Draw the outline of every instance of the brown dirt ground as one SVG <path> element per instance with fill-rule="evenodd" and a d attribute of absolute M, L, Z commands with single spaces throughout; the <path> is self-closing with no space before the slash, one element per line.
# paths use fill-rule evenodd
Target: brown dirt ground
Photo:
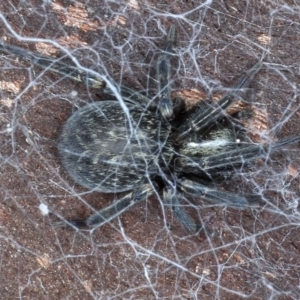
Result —
<path fill-rule="evenodd" d="M 257 209 L 239 211 L 222 207 L 210 206 L 203 202 L 197 211 L 190 211 L 194 218 L 201 218 L 210 233 L 187 236 L 178 223 L 156 198 L 152 198 L 136 206 L 116 220 L 93 231 L 77 231 L 52 227 L 50 222 L 58 220 L 58 216 L 74 219 L 86 218 L 92 211 L 89 206 L 97 210 L 113 201 L 113 196 L 88 191 L 74 184 L 61 168 L 56 149 L 56 140 L 65 121 L 79 106 L 100 99 L 95 91 L 87 91 L 85 87 L 34 66 L 12 55 L 0 54 L 0 148 L 0 299 L 254 299 L 299 299 L 300 233 L 298 205 L 299 194 L 299 145 L 278 153 L 269 164 L 258 162 L 250 175 L 234 175 L 222 187 L 238 192 L 256 188 L 256 192 L 261 191 L 273 204 Z M 0 29 L 2 41 L 49 55 L 60 56 L 61 52 L 51 45 L 32 38 L 55 40 L 74 54 L 81 63 L 113 77 L 116 81 L 141 91 L 155 92 L 155 63 L 164 41 L 164 31 L 172 22 L 178 27 L 177 50 L 183 54 L 173 67 L 175 93 L 184 94 L 187 101 L 191 101 L 202 91 L 208 93 L 208 87 L 232 86 L 238 77 L 261 57 L 263 47 L 269 51 L 266 57 L 267 64 L 253 82 L 247 99 L 256 106 L 260 126 L 251 129 L 260 131 L 269 128 L 281 136 L 299 133 L 299 106 L 300 12 L 296 1 L 234 1 L 215 1 L 209 6 L 201 6 L 199 1 L 76 1 L 25 1 L 5 0 L 0 3 L 2 16 Z M 41 203 L 46 204 L 51 212 L 44 217 L 39 209 Z M 16 34 L 30 40 L 16 40 Z"/>

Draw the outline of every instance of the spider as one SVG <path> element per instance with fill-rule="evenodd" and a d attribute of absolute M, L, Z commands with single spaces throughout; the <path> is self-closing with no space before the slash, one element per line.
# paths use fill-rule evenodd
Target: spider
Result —
<path fill-rule="evenodd" d="M 108 206 L 96 212 L 85 220 L 74 220 L 55 222 L 54 226 L 66 226 L 96 228 L 118 216 L 135 204 L 153 195 L 162 198 L 165 205 L 169 207 L 188 233 L 196 233 L 203 226 L 196 223 L 183 208 L 182 202 L 197 201 L 200 197 L 212 203 L 230 206 L 240 209 L 254 205 L 262 200 L 259 195 L 238 195 L 217 189 L 214 183 L 216 179 L 226 177 L 226 173 L 244 165 L 285 145 L 300 141 L 300 136 L 289 137 L 272 144 L 264 145 L 256 144 L 247 138 L 246 131 L 239 123 L 227 117 L 225 111 L 235 100 L 240 90 L 246 86 L 263 65 L 262 60 L 255 64 L 233 88 L 215 104 L 207 100 L 197 104 L 190 110 L 186 110 L 184 101 L 179 98 L 171 99 L 170 83 L 170 58 L 173 54 L 176 32 L 176 28 L 172 24 L 167 35 L 166 44 L 157 64 L 158 97 L 155 103 L 145 96 L 125 86 L 119 86 L 111 82 L 119 91 L 123 101 L 108 100 L 91 103 L 77 110 L 65 123 L 58 140 L 58 150 L 62 165 L 74 181 L 90 190 L 106 193 L 126 192 L 125 196 L 121 197 Z M 102 90 L 104 93 L 114 95 L 111 89 L 107 88 L 102 77 L 65 64 L 60 61 L 13 46 L 0 43 L 0 50 L 15 54 L 27 59 L 42 67 L 84 83 L 89 87 Z"/>

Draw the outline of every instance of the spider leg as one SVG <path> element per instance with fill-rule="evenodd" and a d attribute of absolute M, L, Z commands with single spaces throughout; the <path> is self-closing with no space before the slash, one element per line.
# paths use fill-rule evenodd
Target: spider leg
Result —
<path fill-rule="evenodd" d="M 31 52 L 16 46 L 10 45 L 5 44 L 0 42 L 0 51 L 11 53 L 30 61 L 35 64 L 47 70 L 48 69 L 53 72 L 62 75 L 71 79 L 75 81 L 84 83 L 87 86 L 98 90 L 102 90 L 104 94 L 105 93 L 114 97 L 115 97 L 115 93 L 110 89 L 106 87 L 106 84 L 102 77 L 96 75 L 90 72 L 79 69 L 75 67 L 70 66 L 64 63 L 59 61 L 59 58 L 54 58 L 41 55 L 37 53 Z M 140 93 L 122 85 L 121 86 L 116 83 L 112 80 L 110 80 L 111 82 L 119 91 L 124 100 L 135 103 L 145 106 L 149 105 L 150 102 L 148 98 Z"/>
<path fill-rule="evenodd" d="M 191 173 L 199 175 L 205 173 L 209 174 L 214 171 L 217 171 L 221 169 L 230 168 L 235 166 L 244 164 L 259 157 L 263 157 L 267 150 L 264 146 L 250 144 L 250 145 L 227 151 L 228 152 L 222 152 L 209 156 L 209 155 L 201 157 L 202 158 L 196 157 L 189 158 L 187 157 L 178 157 L 176 160 L 176 167 L 179 167 L 183 172 L 187 173 Z"/>
<path fill-rule="evenodd" d="M 170 77 L 170 54 L 173 50 L 173 46 L 175 41 L 176 29 L 174 25 L 172 25 L 169 30 L 167 38 L 167 42 L 162 56 L 159 59 L 157 67 L 158 84 L 159 100 L 158 108 L 161 114 L 165 119 L 170 120 L 174 119 L 173 108 L 173 104 L 171 100 L 170 83 L 169 85 Z"/>
<path fill-rule="evenodd" d="M 112 80 L 110 80 L 110 81 L 114 87 L 115 86 L 124 101 L 133 103 L 134 104 L 138 104 L 144 107 L 150 106 L 151 108 L 151 103 L 149 98 L 138 92 L 134 90 L 123 85 L 119 85 Z M 103 93 L 116 97 L 116 93 L 107 87 L 106 86 L 103 90 Z"/>
<path fill-rule="evenodd" d="M 116 217 L 122 214 L 123 212 L 131 207 L 138 202 L 145 200 L 149 197 L 154 194 L 155 188 L 150 184 L 142 184 L 140 188 L 129 193 L 120 199 L 115 201 L 110 205 L 96 212 L 87 219 L 85 220 L 75 220 L 61 221 L 53 223 L 53 227 L 60 227 L 73 226 L 79 228 L 89 227 L 90 228 L 95 228 L 100 226 L 110 221 Z"/>
<path fill-rule="evenodd" d="M 264 157 L 268 153 L 274 151 L 286 145 L 298 142 L 300 141 L 300 136 L 292 136 L 279 141 L 273 145 L 268 145 L 250 144 L 248 143 L 234 149 L 222 152 L 212 155 L 208 153 L 200 158 L 196 157 L 188 158 L 184 156 L 176 158 L 175 166 L 181 170 L 186 173 L 192 173 L 198 175 L 205 173 L 208 174 L 215 171 L 240 165 L 242 165 L 248 162 L 256 159 L 260 157 Z M 201 146 L 201 143 L 198 145 Z"/>
<path fill-rule="evenodd" d="M 174 214 L 178 219 L 185 230 L 189 233 L 194 233 L 197 231 L 197 227 L 194 221 L 182 208 L 178 198 L 178 192 L 177 190 L 170 187 L 166 187 L 163 191 L 163 197 L 164 201 L 172 210 Z"/>
<path fill-rule="evenodd" d="M 182 124 L 179 128 L 180 133 L 177 138 L 177 142 L 182 140 L 191 132 L 198 132 L 209 126 L 217 121 L 224 112 L 234 101 L 237 95 L 242 88 L 247 86 L 254 76 L 261 68 L 264 62 L 260 61 L 254 65 L 246 74 L 235 86 L 233 89 L 218 101 L 217 105 L 206 106 L 201 113 L 198 113 L 194 115 L 188 120 Z"/>
<path fill-rule="evenodd" d="M 222 153 L 215 155 L 207 157 L 203 162 L 205 167 L 203 168 L 206 170 L 222 168 L 229 166 L 241 165 L 250 161 L 258 158 L 263 157 L 268 153 L 272 152 L 286 145 L 292 144 L 300 141 L 300 136 L 292 136 L 284 139 L 280 140 L 274 144 L 264 145 L 246 144 L 239 148 L 230 151 L 226 153 Z"/>
<path fill-rule="evenodd" d="M 75 81 L 84 83 L 88 86 L 97 89 L 103 89 L 106 84 L 102 77 L 94 75 L 93 73 L 84 71 L 76 67 L 68 66 L 67 64 L 63 63 L 57 59 L 45 56 L 20 48 L 16 46 L 8 45 L 0 42 L 0 50 L 8 53 L 12 53 L 18 56 L 30 61 L 44 69 L 48 69 L 55 73 L 57 73 L 70 78 Z"/>
<path fill-rule="evenodd" d="M 178 182 L 179 188 L 185 193 L 194 197 L 201 197 L 210 202 L 216 204 L 221 204 L 240 209 L 257 203 L 263 201 L 259 195 L 252 195 L 242 196 L 227 192 L 220 191 L 213 188 L 209 186 L 204 185 L 198 182 L 184 178 L 181 178 Z"/>

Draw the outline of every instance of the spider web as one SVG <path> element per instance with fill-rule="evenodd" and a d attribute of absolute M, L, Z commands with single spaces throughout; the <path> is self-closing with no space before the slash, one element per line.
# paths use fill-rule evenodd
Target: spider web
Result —
<path fill-rule="evenodd" d="M 0 299 L 298 299 L 300 292 L 300 220 L 298 208 L 299 196 L 299 144 L 290 146 L 268 157 L 268 162 L 260 160 L 248 169 L 237 170 L 220 188 L 236 193 L 253 192 L 263 195 L 267 201 L 266 205 L 253 209 L 237 210 L 202 202 L 200 206 L 187 208 L 192 216 L 205 224 L 209 234 L 187 235 L 178 222 L 157 198 L 149 198 L 109 223 L 93 231 L 78 231 L 51 227 L 51 222 L 59 219 L 85 219 L 94 211 L 111 203 L 116 196 L 88 191 L 72 182 L 60 165 L 56 147 L 56 140 L 65 121 L 73 112 L 87 103 L 100 100 L 101 96 L 81 85 L 35 66 L 11 54 L 0 53 L 0 111 L 1 141 L 0 164 L 1 171 L 0 190 Z M 206 95 L 217 98 L 233 85 L 241 74 L 248 69 L 266 53 L 265 65 L 243 96 L 245 102 L 237 105 L 249 107 L 255 112 L 247 125 L 253 140 L 271 142 L 277 138 L 300 133 L 299 112 L 300 10 L 296 0 L 260 1 L 256 0 L 242 1 L 92 1 L 25 1 L 5 0 L 0 3 L 1 36 L 3 42 L 54 57 L 63 57 L 71 64 L 78 63 L 122 84 L 152 97 L 157 93 L 155 68 L 169 26 L 174 23 L 177 27 L 176 57 L 172 58 L 172 95 L 182 95 L 190 107 Z"/>

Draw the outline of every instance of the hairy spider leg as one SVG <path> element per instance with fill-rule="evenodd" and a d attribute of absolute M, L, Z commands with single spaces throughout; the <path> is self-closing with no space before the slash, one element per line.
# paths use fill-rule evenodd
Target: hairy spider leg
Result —
<path fill-rule="evenodd" d="M 261 197 L 258 195 L 247 195 L 246 197 L 227 192 L 220 191 L 212 187 L 207 186 L 193 180 L 193 181 L 186 178 L 178 179 L 178 185 L 179 189 L 183 191 L 187 195 L 194 197 L 194 199 L 198 199 L 200 197 L 212 203 L 216 204 L 220 204 L 232 207 L 239 209 L 242 209 L 250 205 L 250 206 L 257 203 L 261 201 Z"/>
<path fill-rule="evenodd" d="M 114 97 L 116 96 L 115 91 L 113 91 L 107 87 L 105 82 L 101 76 L 95 76 L 95 74 L 91 72 L 81 70 L 79 68 L 70 66 L 60 61 L 59 62 L 60 58 L 56 58 L 44 56 L 21 48 L 16 46 L 4 44 L 5 43 L 0 42 L 0 51 L 3 51 L 7 53 L 11 53 L 16 55 L 31 62 L 36 65 L 50 71 L 64 76 L 78 82 L 84 83 L 87 87 L 92 88 L 96 90 L 102 90 L 106 94 L 111 95 Z M 125 86 L 119 85 L 111 79 L 110 81 L 112 85 L 116 88 L 124 100 L 134 103 L 137 103 L 143 106 L 149 106 L 150 100 L 145 96 Z"/>
<path fill-rule="evenodd" d="M 177 137 L 177 142 L 182 142 L 187 135 L 192 132 L 198 132 L 209 126 L 217 121 L 217 120 L 224 112 L 234 101 L 236 97 L 242 88 L 246 87 L 255 75 L 260 70 L 263 65 L 262 59 L 253 66 L 239 82 L 235 85 L 233 89 L 218 101 L 217 105 L 211 106 L 207 106 L 200 114 L 194 115 L 180 126 L 179 129 L 180 133 Z"/>
<path fill-rule="evenodd" d="M 169 84 L 170 78 L 170 55 L 173 51 L 173 47 L 175 40 L 176 33 L 176 29 L 174 25 L 172 25 L 169 30 L 167 38 L 167 42 L 162 55 L 158 61 L 157 69 L 158 85 L 159 101 L 158 108 L 162 116 L 167 120 L 172 120 L 174 117 L 173 108 L 173 104 L 171 100 L 170 83 Z"/>
<path fill-rule="evenodd" d="M 133 103 L 138 104 L 146 108 L 149 106 L 151 106 L 150 99 L 140 93 L 129 88 L 123 85 L 119 85 L 112 80 L 111 79 L 111 83 L 116 87 L 119 92 L 121 96 L 124 101 Z M 116 96 L 115 93 L 106 87 L 103 92 L 107 94 L 109 94 L 115 97 Z"/>
<path fill-rule="evenodd" d="M 180 157 L 176 158 L 175 163 L 175 168 L 182 170 L 185 173 L 191 173 L 196 175 L 200 175 L 204 173 L 209 175 L 211 173 L 216 172 L 221 169 L 231 168 L 237 166 L 245 164 L 260 157 L 264 157 L 268 152 L 272 152 L 286 145 L 292 144 L 300 141 L 300 136 L 293 136 L 281 140 L 272 145 L 271 144 L 265 145 L 254 144 L 246 143 L 235 149 L 229 150 L 212 155 L 207 154 L 207 156 L 199 157 Z"/>
<path fill-rule="evenodd" d="M 43 68 L 67 77 L 78 82 L 81 82 L 92 88 L 97 89 L 101 89 L 105 88 L 106 84 L 101 76 L 97 76 L 93 73 L 84 71 L 76 67 L 69 66 L 66 64 L 60 61 L 60 58 L 55 59 L 50 57 L 45 56 L 20 48 L 16 46 L 8 45 L 0 42 L 0 50 L 4 51 L 8 53 L 12 53 L 32 62 L 33 63 Z"/>
<path fill-rule="evenodd" d="M 177 188 L 167 187 L 163 188 L 163 199 L 166 206 L 170 208 L 175 216 L 177 217 L 181 224 L 184 229 L 189 233 L 194 234 L 197 230 L 198 229 L 193 219 L 183 210 L 182 206 L 179 201 Z"/>
<path fill-rule="evenodd" d="M 110 221 L 120 215 L 129 208 L 141 201 L 145 200 L 149 197 L 155 193 L 155 187 L 150 184 L 142 184 L 139 188 L 134 190 L 126 195 L 120 199 L 115 201 L 110 205 L 98 211 L 91 215 L 88 219 L 84 220 L 71 220 L 55 222 L 52 225 L 55 227 L 60 227 L 73 226 L 77 228 L 95 228 L 100 226 Z"/>

